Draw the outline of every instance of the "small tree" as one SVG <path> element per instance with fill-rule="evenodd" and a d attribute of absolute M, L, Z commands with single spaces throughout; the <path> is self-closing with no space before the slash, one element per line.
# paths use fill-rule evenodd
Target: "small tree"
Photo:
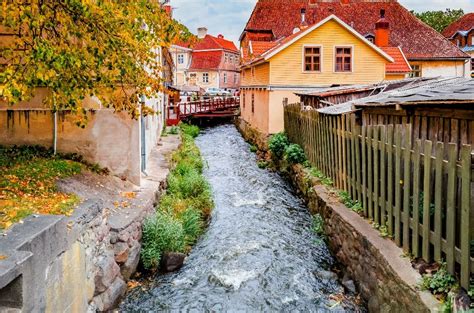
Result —
<path fill-rule="evenodd" d="M 452 23 L 460 18 L 464 15 L 464 11 L 461 9 L 447 9 L 444 11 L 428 11 L 417 13 L 413 11 L 412 12 L 415 16 L 439 32 L 441 32 L 448 26 Z"/>
<path fill-rule="evenodd" d="M 125 111 L 135 118 L 139 115 L 139 95 L 152 97 L 162 90 L 160 48 L 166 47 L 177 38 L 189 36 L 187 29 L 172 19 L 156 0 L 103 1 L 91 0 L 66 0 L 62 1 L 48 0 L 2 0 L 1 25 L 0 32 L 13 34 L 0 51 L 0 61 L 3 67 L 0 73 L 0 97 L 11 105 L 31 98 L 37 87 L 46 87 L 49 91 L 44 103 L 53 110 L 68 110 L 77 114 L 79 124 L 86 121 L 86 111 L 82 104 L 85 97 L 96 96 L 104 106 L 113 108 L 117 111 Z"/>

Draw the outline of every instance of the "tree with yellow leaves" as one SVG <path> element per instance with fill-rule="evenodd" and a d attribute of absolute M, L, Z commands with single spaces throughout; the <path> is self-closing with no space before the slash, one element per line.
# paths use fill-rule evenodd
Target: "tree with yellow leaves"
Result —
<path fill-rule="evenodd" d="M 67 110 L 77 114 L 80 123 L 85 122 L 86 110 L 83 106 L 83 100 L 92 95 L 98 98 L 104 106 L 113 108 L 117 111 L 127 111 L 134 119 L 139 115 L 140 109 L 139 96 L 154 97 L 163 89 L 160 54 L 161 49 L 178 39 L 186 38 L 190 35 L 187 29 L 169 16 L 158 0 L 2 0 L 0 33 L 9 33 L 11 40 L 0 45 L 0 97 L 11 105 L 31 98 L 38 87 L 46 87 L 49 92 L 45 102 L 53 111 Z"/>

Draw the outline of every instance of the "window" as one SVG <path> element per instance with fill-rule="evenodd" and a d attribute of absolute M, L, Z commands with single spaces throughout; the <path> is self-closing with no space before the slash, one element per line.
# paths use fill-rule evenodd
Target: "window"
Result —
<path fill-rule="evenodd" d="M 335 64 L 335 72 L 352 72 L 352 48 L 348 47 L 336 47 Z"/>
<path fill-rule="evenodd" d="M 209 83 L 209 74 L 207 73 L 203 73 L 202 76 L 203 83 Z"/>
<path fill-rule="evenodd" d="M 228 61 L 228 56 L 229 55 L 225 54 L 225 61 L 223 62 L 227 63 Z"/>
<path fill-rule="evenodd" d="M 184 64 L 184 55 L 182 54 L 178 54 L 177 61 L 178 59 L 178 64 Z"/>
<path fill-rule="evenodd" d="M 242 100 L 243 108 L 245 108 L 246 104 L 246 95 L 244 90 L 242 93 Z"/>
<path fill-rule="evenodd" d="M 224 83 L 227 83 L 227 73 L 224 73 L 223 76 Z"/>
<path fill-rule="evenodd" d="M 253 78 L 255 75 L 255 67 L 251 67 L 251 74 Z"/>
<path fill-rule="evenodd" d="M 472 58 L 471 61 L 471 71 L 474 71 L 474 58 Z"/>
<path fill-rule="evenodd" d="M 237 82 L 237 74 L 234 73 L 234 84 L 238 83 Z"/>
<path fill-rule="evenodd" d="M 252 113 L 254 113 L 255 99 L 254 95 L 252 92 L 251 101 L 251 109 Z"/>
<path fill-rule="evenodd" d="M 304 71 L 309 72 L 319 72 L 321 69 L 321 48 L 319 47 L 304 47 Z"/>
<path fill-rule="evenodd" d="M 411 67 L 412 67 L 412 71 L 410 72 L 409 77 L 421 77 L 422 75 L 422 69 L 421 65 L 417 64 L 412 64 Z"/>

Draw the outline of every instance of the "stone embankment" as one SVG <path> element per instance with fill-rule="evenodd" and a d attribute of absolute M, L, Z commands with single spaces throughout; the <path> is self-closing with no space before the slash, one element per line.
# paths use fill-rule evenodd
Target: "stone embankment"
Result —
<path fill-rule="evenodd" d="M 330 249 L 344 268 L 346 281 L 354 280 L 357 288 L 362 297 L 367 301 L 369 312 L 440 312 L 440 303 L 428 292 L 420 291 L 418 285 L 421 278 L 420 274 L 412 268 L 410 260 L 403 256 L 403 251 L 388 239 L 384 239 L 367 221 L 341 203 L 337 196 L 316 178 L 309 176 L 306 169 L 300 165 L 291 166 L 277 160 L 274 166 L 289 179 L 306 202 L 312 214 L 320 214 L 323 219 L 324 229 Z M 244 138 L 266 151 L 265 137 L 242 120 L 236 124 Z"/>
<path fill-rule="evenodd" d="M 74 192 L 84 200 L 71 216 L 31 216 L 5 233 L 0 239 L 0 254 L 4 259 L 0 261 L 0 312 L 87 312 L 106 311 L 114 308 L 127 289 L 126 283 L 135 271 L 139 263 L 143 220 L 152 213 L 161 193 L 164 189 L 170 165 L 168 157 L 179 145 L 180 141 L 178 136 L 163 137 L 160 144 L 150 155 L 149 166 L 144 182 L 139 188 L 118 178 L 87 173 L 59 182 L 59 188 L 65 192 Z"/>

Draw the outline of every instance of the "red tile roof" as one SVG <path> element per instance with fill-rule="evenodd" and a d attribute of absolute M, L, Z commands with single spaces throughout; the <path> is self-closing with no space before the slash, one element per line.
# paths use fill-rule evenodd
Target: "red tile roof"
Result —
<path fill-rule="evenodd" d="M 411 68 L 406 59 L 401 49 L 397 47 L 381 47 L 382 50 L 389 55 L 394 59 L 394 63 L 388 63 L 386 66 L 386 73 L 390 74 L 401 73 L 407 73 L 411 71 Z"/>
<path fill-rule="evenodd" d="M 391 25 L 390 46 L 400 46 L 409 59 L 456 58 L 467 58 L 468 56 L 436 31 L 419 20 L 395 0 L 375 2 L 355 0 L 347 5 L 339 2 L 319 2 L 311 5 L 309 0 L 258 0 L 245 29 L 258 30 L 272 30 L 276 39 L 290 36 L 294 28 L 299 26 L 301 8 L 306 8 L 306 21 L 310 24 L 315 24 L 333 13 L 363 35 L 375 32 L 375 24 L 380 17 L 380 10 L 384 9 L 386 13 L 386 18 Z"/>
<path fill-rule="evenodd" d="M 222 58 L 223 51 L 204 51 L 200 52 L 198 51 L 194 51 L 192 56 L 192 60 L 190 70 L 204 70 L 219 69 Z"/>
<path fill-rule="evenodd" d="M 251 43 L 253 55 L 255 56 L 259 56 L 263 54 L 265 52 L 272 48 L 278 44 L 278 42 L 258 41 L 252 41 Z"/>
<path fill-rule="evenodd" d="M 238 52 L 238 50 L 233 42 L 225 39 L 223 38 L 215 37 L 210 35 L 206 35 L 205 38 L 201 39 L 194 45 L 193 49 L 196 50 L 222 49 L 224 49 L 229 50 L 234 52 Z"/>
<path fill-rule="evenodd" d="M 462 17 L 448 26 L 442 33 L 444 36 L 449 38 L 453 36 L 457 31 L 468 31 L 474 28 L 474 13 L 470 13 L 466 14 Z"/>

